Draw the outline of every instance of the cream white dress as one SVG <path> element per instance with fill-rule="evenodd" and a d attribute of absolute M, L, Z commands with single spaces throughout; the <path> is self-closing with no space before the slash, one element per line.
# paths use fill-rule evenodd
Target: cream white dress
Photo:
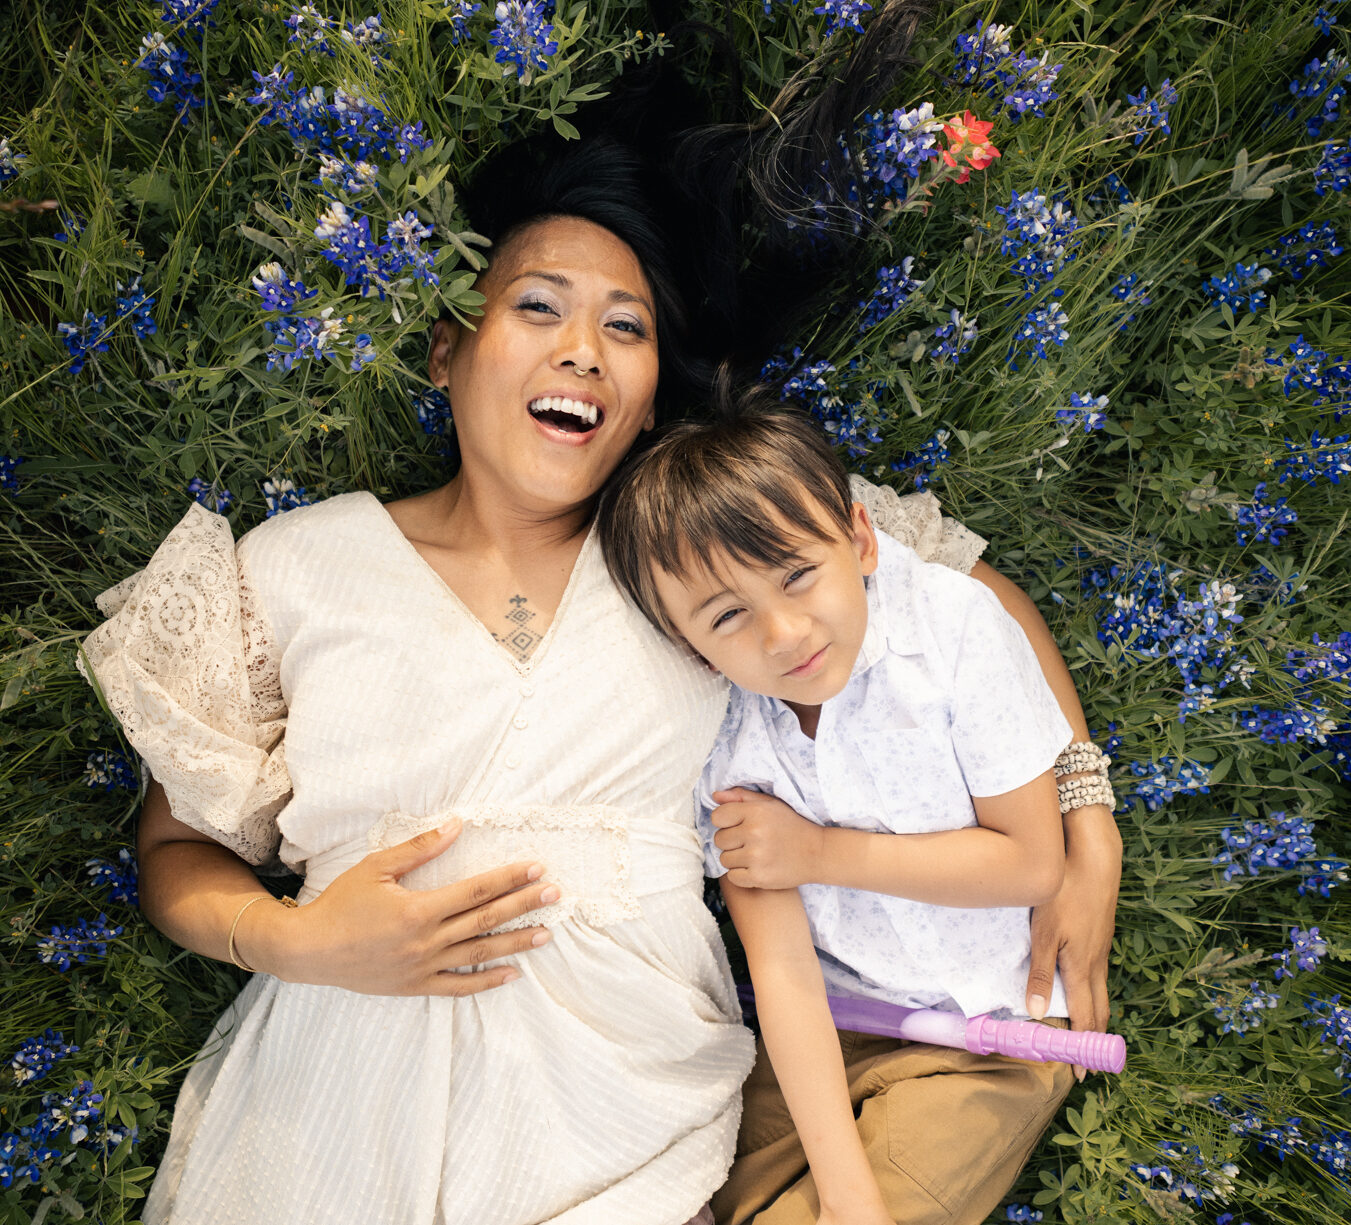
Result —
<path fill-rule="evenodd" d="M 355 492 L 273 518 L 234 543 L 226 520 L 194 504 L 144 569 L 99 599 L 110 618 L 86 640 L 83 663 L 181 819 L 261 867 L 279 861 L 304 876 L 302 905 L 363 856 L 459 815 L 466 829 L 449 853 L 403 878 L 407 888 L 432 888 L 503 863 L 538 858 L 563 891 L 561 901 L 518 922 L 550 926 L 551 943 L 514 959 L 520 981 L 463 999 L 375 997 L 256 975 L 218 1023 L 179 1096 L 171 1138 L 143 1216 L 148 1225 L 273 1225 L 277 1221 L 415 1225 L 680 1225 L 720 1186 L 734 1152 L 741 1082 L 753 1061 L 718 932 L 701 902 L 702 857 L 694 829 L 693 788 L 726 706 L 726 687 L 652 630 L 610 583 L 593 533 L 584 544 L 554 621 L 527 664 L 510 656 L 416 552 L 374 496 Z M 868 488 L 875 517 L 922 551 L 970 569 L 981 542 L 940 516 L 931 496 L 906 499 Z"/>

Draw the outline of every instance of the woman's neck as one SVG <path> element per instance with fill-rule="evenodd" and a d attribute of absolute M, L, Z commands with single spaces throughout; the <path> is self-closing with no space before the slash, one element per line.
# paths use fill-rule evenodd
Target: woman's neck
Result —
<path fill-rule="evenodd" d="M 421 525 L 429 542 L 462 552 L 518 558 L 560 551 L 575 551 L 592 520 L 592 504 L 563 510 L 514 505 L 498 491 L 482 488 L 462 473 L 428 496 Z"/>

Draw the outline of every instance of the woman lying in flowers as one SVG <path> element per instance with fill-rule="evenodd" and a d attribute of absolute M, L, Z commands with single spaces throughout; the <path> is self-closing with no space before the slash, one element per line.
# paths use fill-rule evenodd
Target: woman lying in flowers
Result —
<path fill-rule="evenodd" d="M 387 505 L 353 492 L 271 518 L 234 544 L 226 521 L 195 504 L 140 574 L 102 597 L 110 618 L 85 644 L 89 668 L 153 776 L 140 827 L 143 909 L 182 946 L 257 972 L 221 1021 L 183 1087 L 166 1155 L 144 1213 L 146 1222 L 605 1222 L 677 1225 L 697 1216 L 725 1177 L 736 1144 L 739 1087 L 753 1059 L 717 931 L 704 907 L 690 795 L 726 704 L 726 687 L 653 631 L 610 583 L 589 526 L 597 493 L 656 415 L 664 385 L 689 368 L 675 255 L 634 156 L 603 142 L 556 159 L 526 179 L 489 169 L 479 183 L 475 225 L 496 242 L 475 330 L 442 319 L 433 330 L 428 372 L 452 405 L 461 466 L 446 486 Z M 1119 847 L 1108 813 L 1083 808 L 1066 820 L 1070 868 L 1062 895 L 1040 912 L 1028 994 L 1046 1008 L 1058 951 L 1074 1021 L 1101 1027 Z M 871 490 L 883 526 L 951 559 L 972 563 L 980 545 L 925 498 L 907 503 Z M 1026 628 L 1079 739 L 1087 732 L 1064 665 L 1026 597 L 977 565 Z M 296 908 L 273 899 L 254 874 L 279 863 L 304 877 Z"/>

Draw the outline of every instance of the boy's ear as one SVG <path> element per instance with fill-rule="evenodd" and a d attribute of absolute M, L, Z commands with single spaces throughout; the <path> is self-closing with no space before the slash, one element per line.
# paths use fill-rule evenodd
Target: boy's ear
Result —
<path fill-rule="evenodd" d="M 876 534 L 864 505 L 854 501 L 852 509 L 852 523 L 853 527 L 851 539 L 859 557 L 861 572 L 866 576 L 875 572 L 878 562 L 878 544 Z"/>
<path fill-rule="evenodd" d="M 460 337 L 461 328 L 457 321 L 443 317 L 435 322 L 432 329 L 428 358 L 428 371 L 429 381 L 435 386 L 444 390 L 448 389 L 450 358 Z"/>

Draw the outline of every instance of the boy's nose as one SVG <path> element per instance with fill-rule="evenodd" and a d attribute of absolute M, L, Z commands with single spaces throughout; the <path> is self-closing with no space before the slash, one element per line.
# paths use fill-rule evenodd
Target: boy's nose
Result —
<path fill-rule="evenodd" d="M 776 655 L 790 654 L 796 650 L 807 635 L 809 628 L 809 619 L 789 609 L 767 610 L 762 619 L 763 628 L 762 632 L 764 648 L 767 654 Z"/>

